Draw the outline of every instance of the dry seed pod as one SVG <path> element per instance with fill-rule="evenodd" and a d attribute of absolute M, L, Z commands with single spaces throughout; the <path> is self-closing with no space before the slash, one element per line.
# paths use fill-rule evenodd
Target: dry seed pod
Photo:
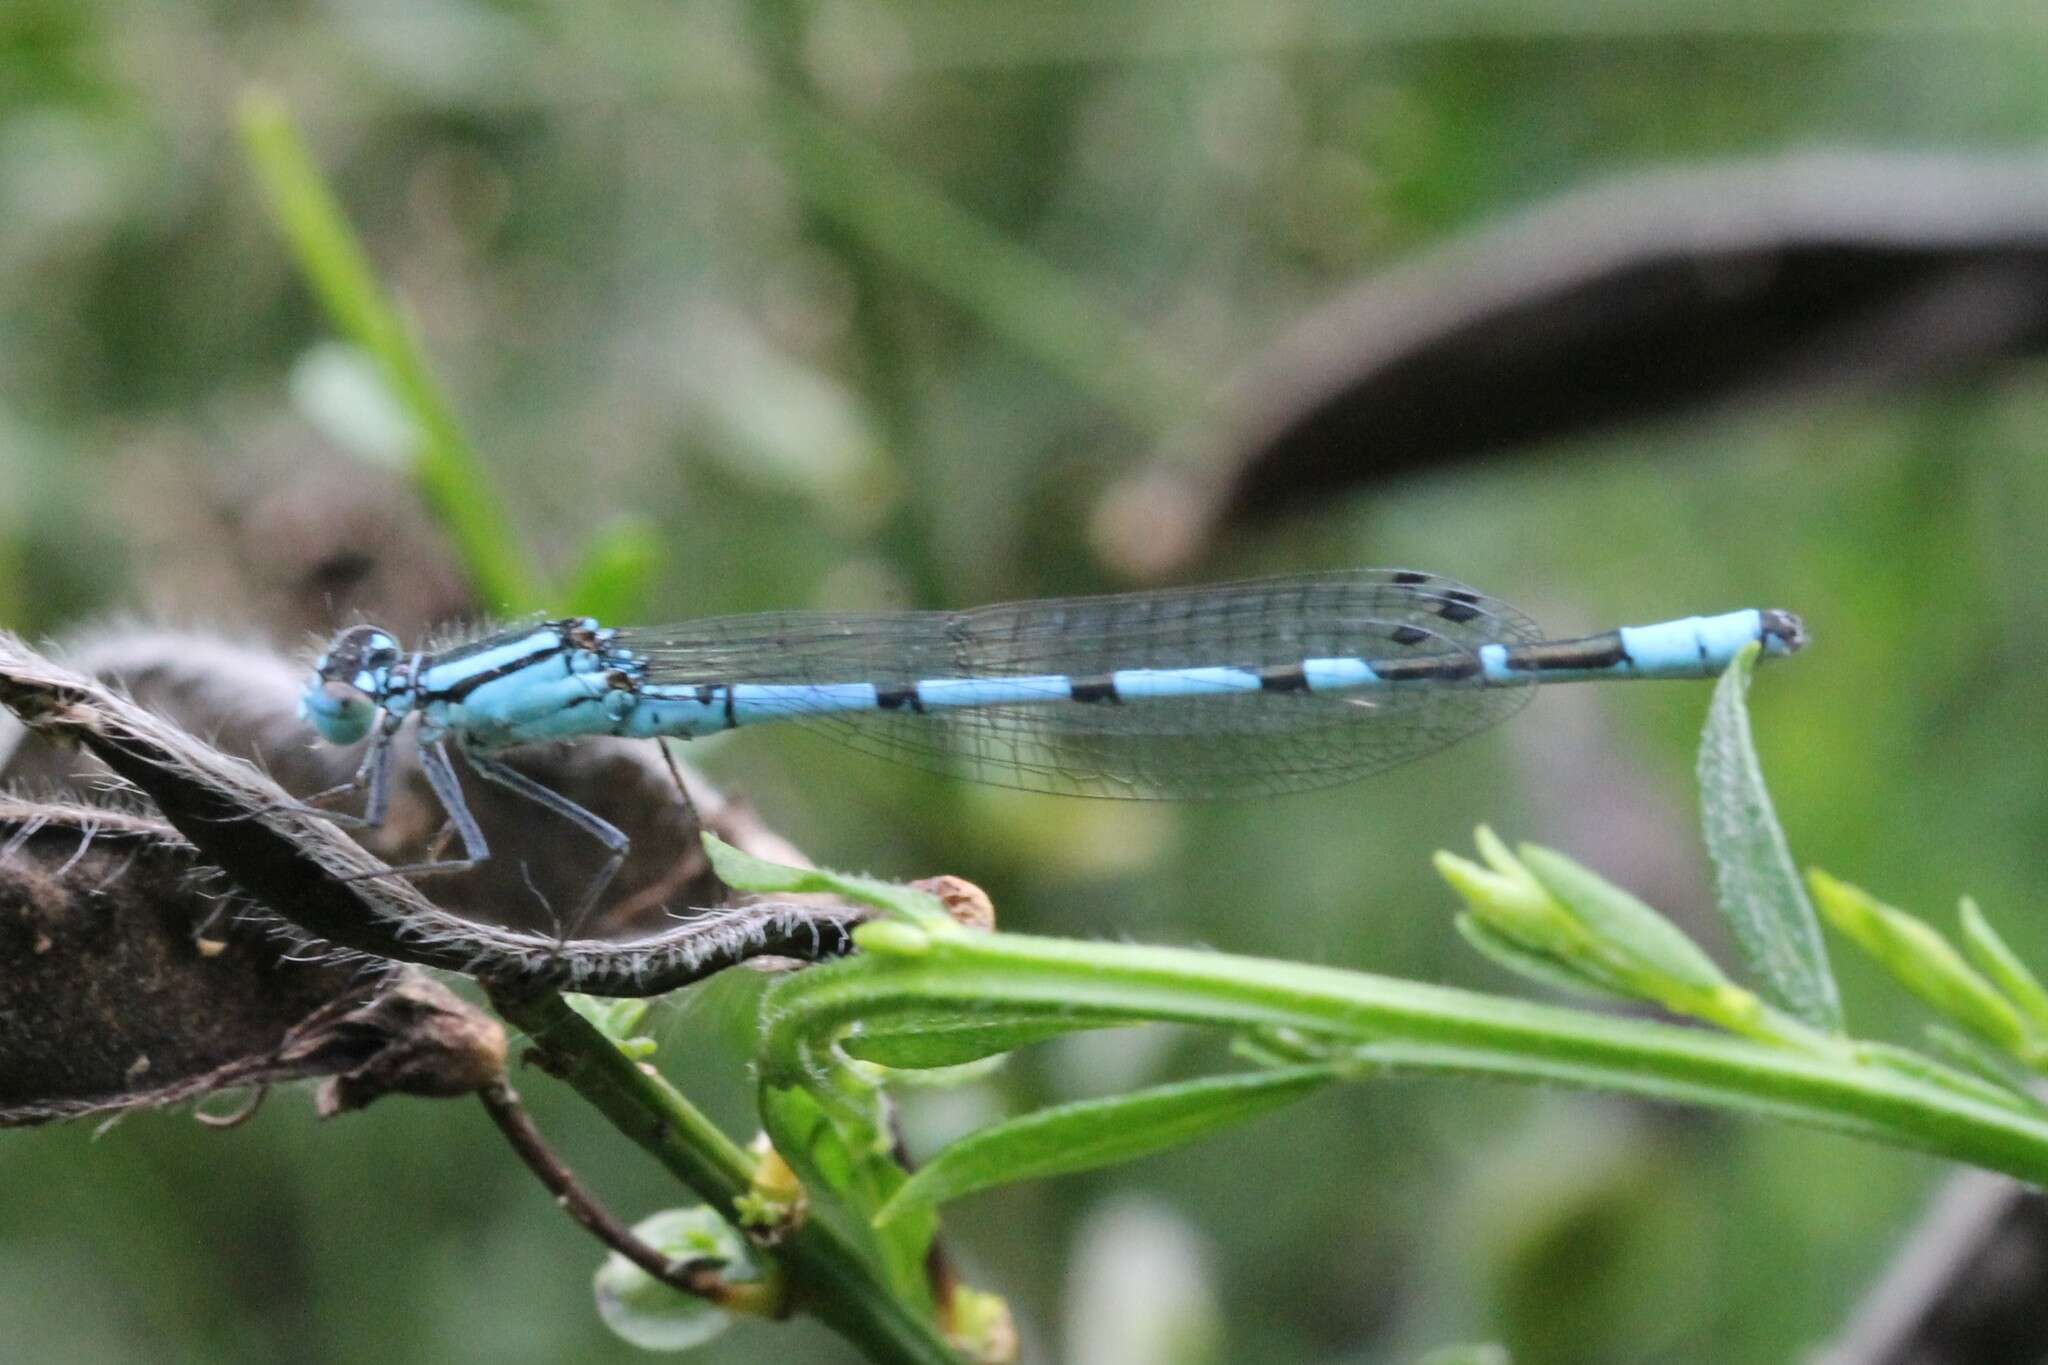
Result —
<path fill-rule="evenodd" d="M 325 1010 L 357 1007 L 377 993 L 388 972 L 354 963 L 294 961 L 295 940 L 229 897 L 226 884 L 168 824 L 114 809 L 0 798 L 0 1102 L 0 1124 L 27 1124 L 80 1114 L 195 1099 L 224 1087 L 326 1072 L 282 1063 L 277 1054 L 297 1027 Z"/>

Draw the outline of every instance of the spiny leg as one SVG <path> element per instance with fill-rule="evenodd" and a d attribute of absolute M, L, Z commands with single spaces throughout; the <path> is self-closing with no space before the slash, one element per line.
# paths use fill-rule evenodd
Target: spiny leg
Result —
<path fill-rule="evenodd" d="M 395 727 L 386 726 L 380 732 L 354 782 L 367 782 L 368 789 L 362 818 L 366 828 L 380 829 L 388 809 L 390 787 L 392 740 L 396 733 Z M 422 767 L 426 766 L 427 760 L 423 745 L 421 756 Z M 456 804 L 460 805 L 459 787 Z M 437 796 L 441 789 L 436 785 Z"/>
<path fill-rule="evenodd" d="M 352 876 L 343 880 L 368 880 L 395 875 L 418 875 L 470 870 L 491 857 L 487 841 L 464 800 L 458 778 L 441 740 L 419 747 L 419 762 L 423 773 L 463 844 L 463 859 L 433 860 Z M 389 798 L 389 761 L 380 758 L 372 769 L 364 821 L 380 824 Z"/>
<path fill-rule="evenodd" d="M 350 780 L 309 794 L 296 803 L 300 808 L 317 810 L 322 817 L 338 824 L 372 828 L 379 822 L 371 820 L 368 804 L 361 816 L 322 809 L 323 803 L 363 791 L 367 785 L 374 794 L 381 780 L 380 773 L 387 765 L 391 739 L 389 735 L 380 733 L 366 751 L 363 760 Z"/>
<path fill-rule="evenodd" d="M 631 848 L 630 838 L 617 827 L 562 794 L 490 757 L 464 750 L 472 768 L 479 775 L 558 814 L 600 841 L 610 852 L 603 866 L 593 877 L 566 921 L 565 938 L 574 937 L 622 866 Z"/>
<path fill-rule="evenodd" d="M 257 806 L 231 818 L 237 820 L 259 818 L 266 815 L 289 811 L 314 815 L 342 828 L 376 829 L 381 827 L 388 803 L 388 775 L 391 764 L 391 749 L 395 728 L 380 729 L 366 750 L 362 761 L 350 781 L 314 792 L 304 797 Z M 326 809 L 322 803 L 364 790 L 367 785 L 369 795 L 362 815 Z"/>

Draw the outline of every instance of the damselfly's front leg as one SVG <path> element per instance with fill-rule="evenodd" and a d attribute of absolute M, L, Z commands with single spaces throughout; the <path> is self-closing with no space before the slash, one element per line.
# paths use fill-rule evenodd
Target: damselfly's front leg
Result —
<path fill-rule="evenodd" d="M 433 860 L 356 875 L 344 880 L 367 880 L 396 875 L 421 875 L 465 871 L 480 865 L 492 856 L 487 841 L 463 797 L 459 781 L 442 740 L 419 746 L 420 768 L 463 844 L 463 858 Z M 382 823 L 389 797 L 389 761 L 380 759 L 370 770 L 369 793 L 363 821 L 372 827 Z"/>
<path fill-rule="evenodd" d="M 339 827 L 374 830 L 381 827 L 388 808 L 392 744 L 396 731 L 395 726 L 380 729 L 367 748 L 362 761 L 349 781 L 292 800 L 259 806 L 236 818 L 253 818 L 284 811 L 296 811 L 315 815 Z M 323 804 L 366 789 L 368 793 L 363 812 L 359 815 L 325 808 Z"/>

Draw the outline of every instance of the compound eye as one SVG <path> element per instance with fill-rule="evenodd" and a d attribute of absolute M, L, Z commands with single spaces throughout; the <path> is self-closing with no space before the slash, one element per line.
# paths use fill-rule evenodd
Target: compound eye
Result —
<path fill-rule="evenodd" d="M 316 676 L 324 680 L 339 680 L 363 686 L 365 677 L 388 670 L 400 661 L 401 655 L 397 641 L 388 633 L 375 627 L 357 626 L 338 634 L 315 664 Z M 373 677 L 369 685 L 376 685 Z"/>
<path fill-rule="evenodd" d="M 354 744 L 366 736 L 374 720 L 377 708 L 371 697 L 347 682 L 329 679 L 317 681 L 302 694 L 301 712 L 323 739 L 338 745 Z"/>

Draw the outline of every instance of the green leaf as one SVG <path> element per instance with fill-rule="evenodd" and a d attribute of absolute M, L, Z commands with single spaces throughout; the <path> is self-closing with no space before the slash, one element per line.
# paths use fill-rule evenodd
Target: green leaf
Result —
<path fill-rule="evenodd" d="M 1120 1026 L 1144 1021 L 1117 1017 L 1062 1016 L 1049 1018 L 1042 1013 L 981 1015 L 935 1014 L 919 1018 L 891 1018 L 886 1026 L 865 1028 L 843 1039 L 841 1045 L 846 1054 L 882 1066 L 907 1070 L 949 1067 L 965 1064 L 1077 1031 Z"/>
<path fill-rule="evenodd" d="M 630 1344 L 647 1351 L 682 1351 L 704 1344 L 726 1330 L 733 1316 L 724 1308 L 663 1283 L 615 1251 L 606 1258 L 592 1278 L 598 1316 L 611 1331 Z M 702 1205 L 659 1212 L 634 1226 L 634 1235 L 674 1261 L 715 1260 L 722 1263 L 721 1275 L 730 1282 L 751 1282 L 761 1277 L 747 1242 L 712 1210 Z"/>
<path fill-rule="evenodd" d="M 1231 1037 L 1230 1054 L 1250 1066 L 1267 1069 L 1341 1062 L 1353 1078 L 1362 1078 L 1371 1072 L 1371 1067 L 1360 1064 L 1356 1042 L 1343 1041 L 1291 1028 L 1258 1026 L 1238 1031 Z"/>
<path fill-rule="evenodd" d="M 1925 1026 L 1924 1033 L 1932 1050 L 1941 1054 L 1952 1065 L 1984 1081 L 2016 1095 L 2037 1112 L 2048 1110 L 2048 1106 L 2032 1092 L 2036 1078 L 2011 1056 L 1992 1047 L 1971 1035 L 1938 1023 Z"/>
<path fill-rule="evenodd" d="M 1000 1185 L 1076 1172 L 1132 1159 L 1186 1142 L 1293 1102 L 1344 1074 L 1342 1063 L 1317 1064 L 1179 1083 L 1102 1100 L 1089 1100 L 1051 1108 L 977 1131 L 951 1144 L 915 1174 L 875 1216 L 883 1226 L 906 1214 Z"/>
<path fill-rule="evenodd" d="M 1522 845 L 1518 851 L 1521 862 L 1551 895 L 1564 904 L 1602 946 L 1637 969 L 1694 991 L 1711 992 L 1730 984 L 1718 965 L 1686 935 L 1650 906 L 1560 853 L 1534 845 Z"/>
<path fill-rule="evenodd" d="M 1992 979 L 2035 1030 L 2048 1030 L 2048 994 L 2037 977 L 1993 928 L 1972 898 L 1962 897 L 1959 906 L 1960 935 L 1964 949 L 1975 963 Z"/>
<path fill-rule="evenodd" d="M 1967 1098 L 2024 1112 L 2040 1113 L 2040 1106 L 2001 1078 L 1983 1076 L 1975 1066 L 1961 1069 L 1944 1065 L 1934 1058 L 1907 1048 L 1883 1042 L 1861 1041 L 1854 1044 L 1854 1055 L 1861 1064 L 1880 1066 L 1921 1082 L 1936 1085 Z M 1963 1036 L 1950 1032 L 1951 1039 Z"/>
<path fill-rule="evenodd" d="M 617 518 L 603 526 L 585 547 L 581 562 L 571 577 L 564 599 L 571 610 L 614 624 L 644 619 L 647 610 L 651 584 L 666 555 L 656 526 L 645 517 L 629 516 Z"/>
<path fill-rule="evenodd" d="M 636 1032 L 651 1007 L 652 1001 L 642 998 L 602 998 L 564 992 L 564 1001 L 628 1056 L 638 1060 L 651 1056 L 658 1048 L 656 1040 Z"/>
<path fill-rule="evenodd" d="M 1807 877 L 1816 901 L 1833 926 L 1855 941 L 1905 987 L 1952 1020 L 2007 1051 L 2023 1051 L 2027 1042 L 2027 1031 L 2016 1009 L 1931 926 L 1820 870 L 1812 868 Z"/>
<path fill-rule="evenodd" d="M 1488 827 L 1481 825 L 1475 838 L 1488 865 L 1484 867 L 1441 849 L 1431 859 L 1437 871 L 1466 902 L 1472 914 L 1496 934 L 1534 952 L 1562 960 L 1588 947 L 1586 929 L 1504 847 Z"/>
<path fill-rule="evenodd" d="M 813 868 L 800 868 L 773 863 L 744 852 L 707 832 L 701 838 L 717 874 L 731 888 L 756 894 L 828 894 L 880 909 L 926 929 L 955 930 L 960 928 L 946 913 L 939 899 L 924 891 L 883 880 Z"/>
<path fill-rule="evenodd" d="M 758 1066 L 765 1084 L 812 1085 L 820 1072 L 818 1061 L 860 1019 L 943 1010 L 1089 1010 L 1227 1031 L 1294 1030 L 1353 1045 L 1340 1059 L 1347 1077 L 1383 1063 L 1410 1070 L 1609 1089 L 1647 1098 L 1805 1123 L 1934 1152 L 2048 1184 L 2048 1120 L 1975 1102 L 1952 1091 L 1855 1063 L 1849 1041 L 1798 1025 L 1828 1047 L 1788 1046 L 1767 1018 L 1756 1039 L 1364 974 L 1194 950 L 994 933 L 929 935 L 929 950 L 919 956 L 855 957 L 782 977 L 765 998 Z M 1718 991 L 1762 1005 L 1753 993 L 1730 984 Z"/>
<path fill-rule="evenodd" d="M 1633 1001 L 1639 998 L 1619 983 L 1594 976 L 1595 965 L 1555 958 L 1533 950 L 1496 931 L 1473 913 L 1467 912 L 1454 917 L 1455 928 L 1471 947 L 1503 969 L 1567 994 L 1607 1000 Z"/>
<path fill-rule="evenodd" d="M 1719 906 L 1764 994 L 1794 1016 L 1818 1028 L 1837 1033 L 1844 1027 L 1840 1000 L 1814 910 L 1803 889 L 1763 779 L 1746 708 L 1746 692 L 1759 653 L 1755 645 L 1747 647 L 1717 683 L 1700 746 L 1697 768 L 1705 845 L 1713 865 Z"/>

